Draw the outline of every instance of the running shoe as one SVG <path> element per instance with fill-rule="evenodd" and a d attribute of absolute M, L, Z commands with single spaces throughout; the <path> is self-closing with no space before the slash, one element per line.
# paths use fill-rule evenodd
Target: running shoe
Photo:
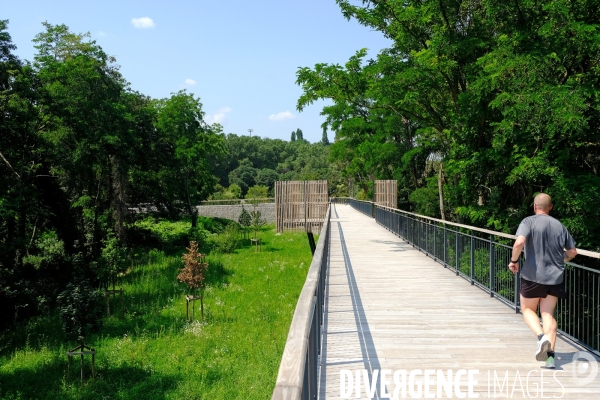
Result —
<path fill-rule="evenodd" d="M 548 357 L 547 353 L 549 349 L 550 351 L 551 344 L 549 340 L 545 334 L 539 341 L 538 344 L 536 355 L 536 360 L 539 361 L 543 361 L 547 360 Z"/>
<path fill-rule="evenodd" d="M 555 361 L 554 357 L 550 356 L 546 359 L 545 368 L 550 369 L 555 369 Z"/>

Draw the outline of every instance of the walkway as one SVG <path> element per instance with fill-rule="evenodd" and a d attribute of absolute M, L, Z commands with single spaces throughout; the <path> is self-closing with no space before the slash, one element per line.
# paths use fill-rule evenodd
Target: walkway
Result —
<path fill-rule="evenodd" d="M 573 354 L 582 349 L 561 338 L 557 341 L 557 374 L 542 369 L 534 357 L 536 339 L 524 323 L 521 315 L 434 261 L 367 217 L 347 205 L 334 205 L 332 211 L 330 270 L 326 296 L 325 327 L 320 383 L 320 399 L 340 399 L 340 370 L 350 370 L 354 377 L 358 371 L 389 370 L 385 391 L 394 391 L 393 373 L 397 370 L 407 370 L 406 382 L 413 370 L 452 370 L 452 379 L 459 370 L 479 370 L 473 392 L 481 398 L 546 398 L 561 397 L 565 399 L 587 399 L 600 398 L 600 371 L 592 383 L 583 386 L 577 385 L 573 377 Z M 594 364 L 581 364 L 578 377 L 586 377 L 585 365 L 591 370 Z M 467 393 L 467 374 L 461 377 L 460 391 Z M 437 396 L 436 376 L 434 372 L 430 393 Z M 366 398 L 364 378 L 361 382 L 361 398 Z M 389 398 L 380 394 L 379 384 L 374 398 Z M 416 375 L 416 381 L 424 381 L 424 375 Z M 543 370 L 543 394 L 539 393 L 542 379 Z M 412 398 L 407 385 L 406 398 Z M 494 383 L 494 370 L 499 381 Z M 357 398 L 355 389 L 350 398 Z M 447 399 L 446 391 L 441 396 Z M 458 398 L 455 391 L 452 398 Z"/>

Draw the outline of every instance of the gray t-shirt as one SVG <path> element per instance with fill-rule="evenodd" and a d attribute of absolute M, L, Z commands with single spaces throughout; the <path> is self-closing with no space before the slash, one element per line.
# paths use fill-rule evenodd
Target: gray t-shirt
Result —
<path fill-rule="evenodd" d="M 575 242 L 564 225 L 554 218 L 548 215 L 542 214 L 538 214 L 525 218 L 520 224 L 516 233 L 517 236 L 523 236 L 526 238 L 525 249 L 525 261 L 520 275 L 526 280 L 542 284 L 551 285 L 562 283 L 563 279 L 564 263 L 564 250 L 568 250 L 575 247 Z"/>

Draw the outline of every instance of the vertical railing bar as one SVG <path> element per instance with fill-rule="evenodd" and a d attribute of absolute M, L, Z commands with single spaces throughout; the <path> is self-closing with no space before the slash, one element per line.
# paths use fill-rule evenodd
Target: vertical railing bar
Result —
<path fill-rule="evenodd" d="M 490 281 L 489 285 L 490 289 L 490 297 L 494 297 L 495 277 L 495 250 L 494 239 L 493 235 L 490 235 Z"/>
<path fill-rule="evenodd" d="M 475 244 L 475 240 L 473 235 L 473 231 L 471 231 L 470 239 L 471 241 L 470 250 L 471 254 L 470 261 L 471 272 L 470 270 L 471 285 L 474 285 L 475 265 L 475 247 L 474 249 Z"/>
<path fill-rule="evenodd" d="M 455 262 L 456 274 L 458 277 L 459 273 L 459 233 L 459 229 L 458 226 L 455 232 Z"/>

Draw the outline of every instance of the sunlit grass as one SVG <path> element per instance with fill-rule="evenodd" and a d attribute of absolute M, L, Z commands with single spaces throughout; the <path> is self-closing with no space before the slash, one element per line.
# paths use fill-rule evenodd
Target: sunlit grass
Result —
<path fill-rule="evenodd" d="M 4 335 L 0 343 L 0 399 L 15 399 L 268 399 L 271 395 L 293 312 L 311 260 L 308 243 L 305 233 L 276 235 L 272 227 L 262 232 L 263 252 L 257 253 L 247 245 L 232 255 L 208 255 L 210 270 L 204 305 L 206 318 L 200 322 L 199 301 L 195 303 L 195 321 L 187 323 L 184 295 L 188 293 L 184 285 L 176 281 L 177 270 L 182 267 L 180 256 L 167 256 L 155 250 L 130 269 L 123 285 L 125 292 L 122 309 L 117 298 L 110 303 L 116 314 L 105 319 L 102 331 L 85 340 L 98 351 L 96 358 L 97 380 L 90 379 L 91 357 L 85 359 L 85 382 L 81 384 L 79 378 L 79 359 L 73 359 L 70 379 L 66 380 L 67 368 L 66 349 L 77 344 L 65 341 L 57 314 L 35 319 L 17 332 Z"/>

